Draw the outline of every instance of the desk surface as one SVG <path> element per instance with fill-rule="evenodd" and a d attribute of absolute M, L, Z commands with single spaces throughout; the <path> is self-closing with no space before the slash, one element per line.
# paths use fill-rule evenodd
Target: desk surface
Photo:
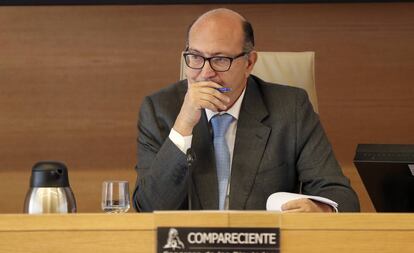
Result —
<path fill-rule="evenodd" d="M 16 214 L 0 215 L 0 252 L 116 252 L 155 252 L 156 236 L 156 228 L 160 226 L 183 227 L 187 226 L 226 227 L 281 227 L 281 252 L 398 252 L 414 252 L 414 214 L 374 214 L 370 213 L 352 214 L 285 214 L 273 212 L 216 212 L 160 212 L 141 214 L 82 214 L 60 215 L 30 215 Z"/>

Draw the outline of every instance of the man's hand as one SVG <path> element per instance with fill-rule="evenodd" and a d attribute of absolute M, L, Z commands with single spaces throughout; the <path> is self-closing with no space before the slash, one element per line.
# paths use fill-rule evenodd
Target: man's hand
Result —
<path fill-rule="evenodd" d="M 321 202 L 311 200 L 307 198 L 300 198 L 302 199 L 298 199 L 290 201 L 282 205 L 282 211 L 287 212 L 333 212 L 333 208 L 329 205 L 325 204 Z"/>
<path fill-rule="evenodd" d="M 188 89 L 182 107 L 173 127 L 175 131 L 179 133 L 184 136 L 188 136 L 192 134 L 192 131 L 195 125 L 199 122 L 201 115 L 201 109 L 207 108 L 214 112 L 226 110 L 231 98 L 217 90 L 217 88 L 222 88 L 222 86 L 216 83 L 209 81 L 200 82 L 194 83 L 188 85 Z"/>

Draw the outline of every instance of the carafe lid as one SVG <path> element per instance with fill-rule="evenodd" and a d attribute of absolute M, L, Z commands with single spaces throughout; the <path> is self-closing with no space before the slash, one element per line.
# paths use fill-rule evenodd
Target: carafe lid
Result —
<path fill-rule="evenodd" d="M 32 171 L 30 182 L 30 187 L 69 187 L 68 173 L 66 165 L 62 162 L 56 161 L 39 161 L 33 166 Z"/>

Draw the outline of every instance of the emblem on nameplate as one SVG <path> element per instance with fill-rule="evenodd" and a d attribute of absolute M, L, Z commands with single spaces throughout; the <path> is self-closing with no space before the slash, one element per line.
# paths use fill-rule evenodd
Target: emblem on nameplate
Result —
<path fill-rule="evenodd" d="M 163 247 L 163 249 L 170 249 L 174 251 L 177 249 L 183 249 L 185 248 L 184 244 L 179 237 L 179 235 L 177 229 L 173 228 L 170 228 L 168 233 L 168 237 L 167 242 Z"/>

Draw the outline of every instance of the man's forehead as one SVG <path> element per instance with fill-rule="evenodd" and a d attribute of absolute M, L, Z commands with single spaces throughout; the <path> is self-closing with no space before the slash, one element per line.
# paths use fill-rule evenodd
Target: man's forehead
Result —
<path fill-rule="evenodd" d="M 188 45 L 191 49 L 198 50 L 203 50 L 205 46 L 213 47 L 215 52 L 208 52 L 211 53 L 220 53 L 222 48 L 224 53 L 228 47 L 233 48 L 237 46 L 243 47 L 242 46 L 244 39 L 244 33 L 240 24 L 236 24 L 239 26 L 215 23 L 213 24 L 201 24 L 193 27 L 189 34 L 188 39 Z"/>
<path fill-rule="evenodd" d="M 214 17 L 208 17 L 200 19 L 194 23 L 191 29 L 190 28 L 190 33 L 193 32 L 198 32 L 201 30 L 211 30 L 209 31 L 218 30 L 226 30 L 233 31 L 235 30 L 242 31 L 242 22 L 240 19 L 236 19 L 224 16 L 217 17 L 213 16 Z"/>
<path fill-rule="evenodd" d="M 243 18 L 237 13 L 233 11 L 226 9 L 217 9 L 219 10 L 214 10 L 206 13 L 199 17 L 193 24 L 190 29 L 189 36 L 197 34 L 201 32 L 216 33 L 223 33 L 240 34 L 243 30 L 243 22 L 244 18 Z"/>

